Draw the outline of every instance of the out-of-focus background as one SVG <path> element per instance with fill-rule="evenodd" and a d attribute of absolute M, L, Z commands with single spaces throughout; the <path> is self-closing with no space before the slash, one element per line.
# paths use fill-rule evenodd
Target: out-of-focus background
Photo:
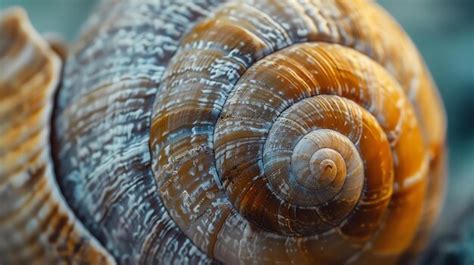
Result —
<path fill-rule="evenodd" d="M 378 0 L 377 2 L 393 15 L 409 34 L 423 56 L 439 88 L 445 104 L 449 122 L 448 130 L 449 162 L 449 183 L 447 190 L 445 205 L 438 227 L 438 234 L 421 264 L 474 264 L 474 0 Z M 33 24 L 41 32 L 57 32 L 68 41 L 73 41 L 81 26 L 98 0 L 0 0 L 0 10 L 16 4 L 27 9 Z"/>

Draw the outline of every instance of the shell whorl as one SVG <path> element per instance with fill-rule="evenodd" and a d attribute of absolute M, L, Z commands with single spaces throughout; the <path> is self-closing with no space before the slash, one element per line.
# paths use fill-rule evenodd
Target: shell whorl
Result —
<path fill-rule="evenodd" d="M 0 264 L 115 264 L 114 260 L 100 244 L 84 227 L 77 219 L 66 203 L 56 183 L 50 151 L 49 137 L 52 106 L 52 98 L 60 77 L 61 61 L 48 44 L 32 27 L 25 12 L 18 8 L 12 8 L 0 13 L 0 88 L 0 256 Z"/>
<path fill-rule="evenodd" d="M 173 218 L 181 228 L 198 246 L 217 258 L 231 263 L 244 259 L 269 262 L 275 258 L 275 252 L 283 251 L 293 244 L 307 246 L 311 255 L 305 256 L 298 252 L 286 252 L 287 257 L 278 257 L 286 262 L 293 261 L 339 263 L 352 258 L 368 242 L 384 251 L 399 252 L 406 248 L 412 238 L 389 245 L 387 251 L 377 244 L 377 238 L 392 238 L 402 230 L 414 235 L 421 211 L 422 200 L 411 202 L 411 209 L 418 209 L 418 213 L 401 226 L 384 220 L 394 187 L 424 196 L 428 159 L 414 112 L 400 87 L 384 69 L 364 55 L 339 45 L 320 43 L 307 43 L 293 45 L 269 55 L 252 65 L 242 73 L 222 105 L 216 102 L 218 97 L 204 96 L 221 93 L 223 84 L 213 79 L 212 64 L 227 55 L 211 60 L 200 59 L 200 50 L 194 50 L 195 58 L 182 51 L 189 64 L 179 60 L 179 51 L 169 69 L 169 78 L 165 78 L 155 104 L 156 109 L 151 128 L 151 146 L 155 161 L 153 167 L 161 197 Z M 338 178 L 334 190 L 310 189 L 298 183 L 293 158 L 307 152 L 314 152 L 323 157 L 329 153 L 348 159 L 341 161 L 347 174 Z M 227 251 L 240 246 L 239 256 L 233 256 Z M 332 242 L 323 248 L 316 248 L 322 242 Z M 312 170 L 307 162 L 301 170 Z M 202 196 L 188 196 L 198 190 Z M 190 65 L 197 71 L 184 71 Z M 258 241 L 262 248 L 251 247 Z M 392 156 L 399 158 L 394 164 Z M 200 94 L 197 98 L 191 90 Z M 323 147 L 323 153 L 316 152 Z"/>
<path fill-rule="evenodd" d="M 388 263 L 408 248 L 415 235 L 421 216 L 427 181 L 429 156 L 415 112 L 399 83 L 376 62 L 359 52 L 369 54 L 371 40 L 359 39 L 347 46 L 342 33 L 339 39 L 319 33 L 301 36 L 291 28 L 298 25 L 273 3 L 274 9 L 266 13 L 249 5 L 231 3 L 220 8 L 214 15 L 198 24 L 185 36 L 177 53 L 169 64 L 155 100 L 151 130 L 152 167 L 164 205 L 180 228 L 199 248 L 218 260 L 232 263 L 245 262 L 316 262 L 333 264 L 376 257 Z M 315 161 L 328 170 L 330 184 L 320 188 L 309 180 Z M 350 8 L 338 2 L 331 8 Z M 384 60 L 397 60 L 386 54 Z M 369 46 L 358 46 L 357 41 Z M 339 31 L 347 30 L 339 25 Z"/>
<path fill-rule="evenodd" d="M 71 209 L 88 231 L 80 231 L 106 264 L 114 262 L 101 246 L 99 241 L 119 264 L 248 263 L 340 264 L 395 263 L 405 254 L 416 253 L 422 249 L 438 212 L 443 180 L 445 124 L 443 107 L 428 73 L 414 46 L 395 22 L 374 3 L 363 1 L 274 1 L 270 0 L 246 1 L 195 0 L 191 1 L 110 0 L 101 2 L 68 56 L 54 111 L 52 149 L 56 179 L 68 205 L 58 199 L 73 219 Z"/>
<path fill-rule="evenodd" d="M 345 184 L 353 188 L 356 194 L 360 194 L 363 181 L 363 163 L 354 145 L 343 135 L 333 130 L 323 129 L 319 129 L 308 132 L 298 140 L 292 149 L 282 149 L 276 141 L 266 143 L 264 155 L 264 170 L 275 192 L 283 193 L 280 197 L 284 197 L 286 201 L 298 205 L 306 206 L 317 205 L 327 203 L 342 191 Z M 272 134 L 270 131 L 270 136 L 275 135 L 281 136 L 272 138 L 282 139 L 287 134 Z M 286 189 L 278 188 L 279 187 L 287 187 Z M 353 182 L 352 178 L 358 178 Z"/>

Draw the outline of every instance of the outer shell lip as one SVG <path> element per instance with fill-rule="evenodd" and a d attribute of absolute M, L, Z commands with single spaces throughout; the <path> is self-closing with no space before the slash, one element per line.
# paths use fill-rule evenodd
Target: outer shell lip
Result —
<path fill-rule="evenodd" d="M 59 262 L 70 261 L 86 264 L 115 264 L 114 259 L 84 227 L 75 216 L 65 201 L 54 176 L 53 165 L 51 158 L 49 138 L 51 113 L 53 106 L 53 95 L 60 78 L 61 60 L 31 25 L 25 11 L 19 8 L 11 8 L 0 14 L 0 89 L 0 197 L 2 201 L 0 205 L 0 264 L 55 264 Z"/>

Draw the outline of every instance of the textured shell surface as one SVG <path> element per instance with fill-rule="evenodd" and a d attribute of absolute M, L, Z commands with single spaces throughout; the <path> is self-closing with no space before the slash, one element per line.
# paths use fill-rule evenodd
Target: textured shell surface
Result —
<path fill-rule="evenodd" d="M 100 244 L 77 219 L 70 209 L 60 191 L 54 174 L 49 141 L 52 104 L 52 97 L 58 83 L 61 66 L 59 57 L 31 26 L 22 10 L 18 9 L 10 9 L 0 14 L 0 70 L 0 143 L 0 264 L 25 264 L 33 261 L 39 264 L 82 263 L 114 263 L 112 258 Z"/>
<path fill-rule="evenodd" d="M 445 179 L 445 140 L 446 122 L 443 105 L 429 73 L 414 45 L 396 22 L 372 1 L 314 0 L 287 1 L 265 0 L 228 1 L 218 0 L 167 1 L 141 0 L 104 0 L 96 8 L 67 54 L 63 67 L 53 43 L 48 43 L 30 25 L 25 13 L 18 9 L 3 11 L 0 22 L 0 224 L 0 258 L 1 264 L 326 264 L 406 264 L 414 261 L 427 244 L 441 206 Z"/>

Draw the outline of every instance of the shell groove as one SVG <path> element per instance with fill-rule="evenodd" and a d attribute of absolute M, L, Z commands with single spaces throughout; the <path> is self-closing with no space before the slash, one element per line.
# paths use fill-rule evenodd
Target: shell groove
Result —
<path fill-rule="evenodd" d="M 53 93 L 59 80 L 61 61 L 48 45 L 31 26 L 25 13 L 19 9 L 9 9 L 0 14 L 0 66 L 2 70 L 0 74 L 0 200 L 2 204 L 0 208 L 0 264 L 68 264 L 72 262 L 76 264 L 115 264 L 114 260 L 93 236 L 78 221 L 66 203 L 60 191 L 54 175 L 49 140 Z"/>
<path fill-rule="evenodd" d="M 413 44 L 396 23 L 378 5 L 367 1 L 307 0 L 299 1 L 253 0 L 239 1 L 211 0 L 173 1 L 132 0 L 105 0 L 97 7 L 68 56 L 54 111 L 52 134 L 52 151 L 58 187 L 69 207 L 88 230 L 91 246 L 110 262 L 114 262 L 98 242 L 121 264 L 273 264 L 333 264 L 402 263 L 423 249 L 439 210 L 444 176 L 445 117 L 442 104 L 429 74 Z M 50 175 L 53 180 L 51 161 L 47 159 Z M 60 196 L 54 200 L 65 205 Z M 52 92 L 55 82 L 47 86 Z"/>

